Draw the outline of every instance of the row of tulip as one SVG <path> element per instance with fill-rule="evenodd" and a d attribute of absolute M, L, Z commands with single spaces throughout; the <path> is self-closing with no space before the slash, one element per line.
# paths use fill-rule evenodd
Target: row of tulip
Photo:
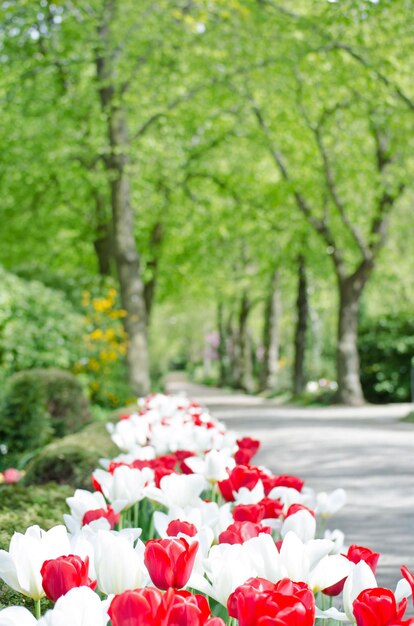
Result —
<path fill-rule="evenodd" d="M 185 626 L 314 626 L 316 619 L 328 625 L 345 621 L 360 626 L 414 626 L 414 619 L 403 618 L 414 587 L 414 576 L 405 566 L 395 591 L 378 587 L 375 575 L 379 554 L 363 546 L 352 545 L 345 551 L 342 531 L 325 529 L 326 521 L 345 504 L 346 496 L 342 488 L 329 493 L 316 493 L 295 476 L 279 475 L 251 462 L 261 443 L 249 437 L 239 438 L 196 403 L 182 397 L 157 394 L 140 400 L 136 413 L 121 416 L 118 422 L 107 427 L 121 453 L 114 459 L 103 459 L 91 477 L 94 491 L 78 490 L 67 501 L 70 512 L 64 516 L 65 524 L 46 531 L 34 526 L 13 535 L 8 551 L 0 550 L 0 577 L 13 589 L 34 600 L 34 615 L 24 607 L 10 607 L 0 610 L 0 626 Z M 46 596 L 54 606 L 41 615 L 42 599 Z"/>

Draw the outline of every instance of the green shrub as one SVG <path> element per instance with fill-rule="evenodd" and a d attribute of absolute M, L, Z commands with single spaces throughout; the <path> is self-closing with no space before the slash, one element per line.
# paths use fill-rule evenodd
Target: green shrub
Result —
<path fill-rule="evenodd" d="M 361 362 L 361 380 L 365 396 L 368 401 L 380 403 L 393 402 L 406 402 L 410 400 L 410 386 L 411 366 L 414 355 L 414 315 L 388 315 L 375 320 L 369 320 L 361 327 L 359 339 L 359 347 Z"/>
<path fill-rule="evenodd" d="M 75 310 L 62 293 L 48 288 L 38 281 L 26 281 L 0 268 L 0 371 L 8 375 L 18 371 L 39 367 L 57 367 L 63 369 L 70 369 L 78 363 L 82 355 L 82 337 L 84 329 L 83 318 Z"/>
<path fill-rule="evenodd" d="M 91 472 L 95 469 L 101 456 L 95 449 L 87 450 L 84 447 L 75 446 L 63 446 L 56 449 L 50 449 L 47 447 L 28 463 L 25 483 L 41 485 L 53 481 L 58 484 L 71 485 L 76 488 L 87 488 L 91 486 L 90 479 Z"/>
<path fill-rule="evenodd" d="M 34 450 L 46 444 L 52 435 L 51 419 L 46 407 L 46 394 L 44 386 L 35 383 L 23 372 L 13 376 L 10 380 L 2 403 L 0 407 L 0 440 L 7 448 L 7 462 L 13 464 L 18 455 L 24 452 Z"/>
<path fill-rule="evenodd" d="M 95 423 L 88 426 L 79 433 L 65 437 L 50 444 L 37 454 L 27 465 L 24 483 L 40 485 L 53 481 L 59 484 L 68 484 L 73 487 L 91 488 L 90 477 L 91 473 L 98 465 L 100 457 L 114 457 L 119 451 L 112 442 L 103 423 Z"/>
<path fill-rule="evenodd" d="M 52 435 L 60 437 L 78 430 L 92 419 L 88 401 L 84 395 L 80 384 L 76 377 L 69 373 L 55 369 L 34 369 L 17 373 L 10 378 L 0 410 L 0 439 L 7 447 L 11 456 L 34 450 L 46 444 L 50 439 Z"/>
<path fill-rule="evenodd" d="M 86 424 L 91 421 L 91 413 L 88 400 L 84 394 L 82 386 L 77 378 L 71 373 L 53 368 L 48 369 L 35 369 L 19 374 L 21 375 L 25 374 L 27 380 L 32 382 L 33 386 L 37 385 L 45 390 L 46 409 L 51 418 L 52 427 L 55 436 L 61 437 L 79 430 Z"/>

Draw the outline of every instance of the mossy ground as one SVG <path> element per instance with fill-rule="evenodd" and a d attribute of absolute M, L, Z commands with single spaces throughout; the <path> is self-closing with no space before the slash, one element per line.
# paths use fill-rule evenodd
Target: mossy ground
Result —
<path fill-rule="evenodd" d="M 47 446 L 29 462 L 26 468 L 27 472 L 25 484 L 46 484 L 51 481 L 61 484 L 70 484 L 74 488 L 91 488 L 90 475 L 94 468 L 98 466 L 100 457 L 112 458 L 119 452 L 112 442 L 106 430 L 105 424 L 97 422 L 86 427 L 78 433 L 56 440 Z"/>

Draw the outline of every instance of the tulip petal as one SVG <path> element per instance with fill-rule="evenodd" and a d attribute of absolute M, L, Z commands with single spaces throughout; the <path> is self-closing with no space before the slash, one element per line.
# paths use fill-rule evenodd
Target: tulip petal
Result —
<path fill-rule="evenodd" d="M 0 626 L 34 626 L 37 624 L 37 620 L 35 618 L 26 608 L 20 607 L 8 607 L 0 611 Z"/>

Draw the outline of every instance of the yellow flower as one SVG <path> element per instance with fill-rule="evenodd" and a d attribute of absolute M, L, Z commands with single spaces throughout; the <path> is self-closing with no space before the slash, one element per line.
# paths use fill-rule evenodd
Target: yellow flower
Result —
<path fill-rule="evenodd" d="M 109 342 L 114 339 L 115 339 L 115 331 L 111 328 L 107 328 L 104 334 L 105 335 L 105 339 Z"/>
<path fill-rule="evenodd" d="M 124 318 L 127 316 L 127 312 L 125 310 L 121 309 L 116 311 L 111 311 L 108 316 L 112 319 L 119 319 Z"/>
<path fill-rule="evenodd" d="M 87 291 L 82 291 L 82 298 L 81 302 L 82 306 L 86 307 L 87 306 L 90 304 L 90 293 Z"/>
<path fill-rule="evenodd" d="M 102 313 L 110 310 L 112 306 L 112 301 L 106 298 L 95 298 L 92 303 L 95 310 L 96 311 Z"/>

